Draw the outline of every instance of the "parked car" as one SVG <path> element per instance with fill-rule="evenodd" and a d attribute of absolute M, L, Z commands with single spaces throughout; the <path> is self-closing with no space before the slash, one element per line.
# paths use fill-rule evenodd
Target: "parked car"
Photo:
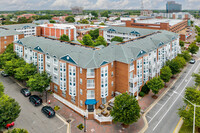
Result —
<path fill-rule="evenodd" d="M 189 62 L 190 64 L 194 64 L 196 62 L 195 59 L 191 59 Z"/>
<path fill-rule="evenodd" d="M 30 96 L 31 94 L 31 92 L 26 88 L 22 88 L 20 92 L 26 97 Z"/>
<path fill-rule="evenodd" d="M 5 128 L 8 129 L 14 126 L 16 124 L 13 122 L 9 124 L 8 125 L 7 123 Z"/>
<path fill-rule="evenodd" d="M 55 112 L 53 108 L 49 106 L 45 106 L 40 110 L 49 118 L 51 118 L 55 116 Z"/>
<path fill-rule="evenodd" d="M 3 77 L 7 77 L 10 76 L 6 73 L 4 72 L 6 71 L 2 71 L 1 74 Z"/>
<path fill-rule="evenodd" d="M 29 98 L 29 101 L 35 105 L 36 106 L 38 106 L 42 104 L 42 100 L 39 96 L 35 95 L 31 95 Z"/>

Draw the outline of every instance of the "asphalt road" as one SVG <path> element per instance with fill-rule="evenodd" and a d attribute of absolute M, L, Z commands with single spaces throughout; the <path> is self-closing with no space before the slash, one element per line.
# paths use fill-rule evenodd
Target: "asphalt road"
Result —
<path fill-rule="evenodd" d="M 184 96 L 185 88 L 194 85 L 194 80 L 192 76 L 191 78 L 191 75 L 194 71 L 195 73 L 199 72 L 200 68 L 200 60 L 199 60 L 194 64 L 189 64 L 189 65 L 186 70 L 177 81 L 170 89 L 162 99 L 148 112 L 146 116 L 148 123 L 149 126 L 145 133 L 173 133 L 174 130 L 180 119 L 180 118 L 177 113 L 179 108 L 183 106 L 184 104 L 182 95 L 183 96 Z M 198 53 L 198 57 L 200 57 L 200 53 Z"/>
<path fill-rule="evenodd" d="M 29 102 L 28 98 L 24 97 L 20 92 L 21 87 L 13 81 L 8 77 L 4 77 L 0 76 L 0 82 L 2 82 L 5 88 L 4 92 L 8 95 L 16 100 L 20 104 L 21 108 L 20 116 L 19 116 L 15 122 L 15 128 L 22 128 L 27 129 L 29 133 L 66 133 L 67 131 L 67 125 L 57 117 L 52 118 L 50 119 L 45 116 L 41 111 L 42 105 L 38 107 L 36 107 L 32 104 Z"/>

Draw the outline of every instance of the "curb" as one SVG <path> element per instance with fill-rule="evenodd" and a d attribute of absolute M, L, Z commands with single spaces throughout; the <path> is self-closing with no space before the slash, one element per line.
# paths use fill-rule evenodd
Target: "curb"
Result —
<path fill-rule="evenodd" d="M 181 117 L 176 127 L 173 132 L 174 133 L 179 133 L 179 132 L 181 128 L 183 123 L 183 119 Z"/>
<path fill-rule="evenodd" d="M 159 102 L 161 98 L 165 96 L 165 95 L 170 89 L 177 81 L 184 72 L 186 71 L 188 64 L 187 64 L 183 70 L 182 69 L 181 73 L 179 73 L 178 77 L 167 87 L 168 88 L 164 90 L 164 91 L 152 104 L 145 110 L 143 115 L 142 116 L 142 117 L 144 121 L 145 125 L 142 129 L 142 130 L 139 131 L 139 133 L 143 133 L 147 130 L 148 126 L 148 123 L 146 118 L 146 114 Z"/>

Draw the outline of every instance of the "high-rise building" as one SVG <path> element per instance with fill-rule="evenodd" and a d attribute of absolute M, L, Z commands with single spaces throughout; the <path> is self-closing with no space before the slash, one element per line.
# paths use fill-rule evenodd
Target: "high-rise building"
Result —
<path fill-rule="evenodd" d="M 180 12 L 182 9 L 182 5 L 177 3 L 174 1 L 168 1 L 166 5 L 166 12 L 169 13 L 176 12 Z"/>

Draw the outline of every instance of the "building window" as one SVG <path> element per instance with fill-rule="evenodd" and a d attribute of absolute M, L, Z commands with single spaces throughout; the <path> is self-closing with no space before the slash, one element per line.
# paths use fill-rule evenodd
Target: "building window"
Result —
<path fill-rule="evenodd" d="M 95 99 L 95 91 L 93 90 L 87 90 L 87 99 Z"/>
<path fill-rule="evenodd" d="M 80 77 L 80 84 L 82 84 L 82 79 Z"/>
<path fill-rule="evenodd" d="M 82 96 L 82 89 L 80 89 L 80 93 Z"/>
<path fill-rule="evenodd" d="M 95 75 L 94 69 L 87 69 L 87 77 L 94 77 Z"/>
<path fill-rule="evenodd" d="M 87 88 L 95 88 L 95 83 L 94 79 L 88 79 L 87 82 Z"/>
<path fill-rule="evenodd" d="M 113 61 L 111 64 L 111 67 L 113 67 Z"/>
<path fill-rule="evenodd" d="M 80 102 L 80 106 L 83 106 L 83 103 L 81 99 Z"/>
<path fill-rule="evenodd" d="M 57 92 L 58 90 L 58 89 L 56 85 L 54 85 L 54 91 Z"/>
<path fill-rule="evenodd" d="M 113 87 L 114 84 L 112 80 L 111 84 Z"/>
<path fill-rule="evenodd" d="M 82 68 L 80 68 L 80 72 L 82 75 Z"/>
<path fill-rule="evenodd" d="M 71 96 L 71 102 L 75 103 L 75 96 Z"/>
<path fill-rule="evenodd" d="M 62 96 L 65 97 L 66 97 L 66 92 L 64 91 L 62 91 Z"/>
<path fill-rule="evenodd" d="M 113 77 L 114 73 L 113 75 L 113 71 L 112 70 L 111 76 Z"/>

